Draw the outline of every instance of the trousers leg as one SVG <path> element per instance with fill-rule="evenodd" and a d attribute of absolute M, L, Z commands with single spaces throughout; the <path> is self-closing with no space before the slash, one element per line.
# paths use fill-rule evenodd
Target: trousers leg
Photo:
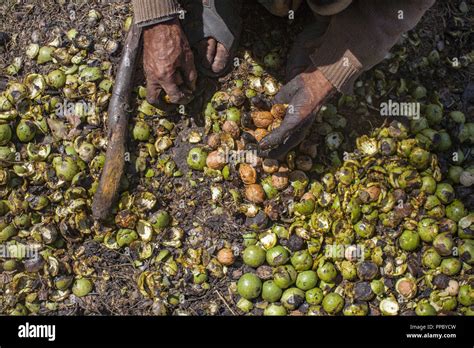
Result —
<path fill-rule="evenodd" d="M 347 8 L 354 0 L 307 0 L 308 5 L 314 14 L 321 16 L 331 16 L 341 12 Z"/>
<path fill-rule="evenodd" d="M 353 0 L 306 0 L 309 6 L 315 15 L 320 16 L 330 16 L 341 12 L 345 9 L 351 4 Z M 288 15 L 289 10 L 297 11 L 303 0 L 258 0 L 268 11 L 274 15 L 283 17 Z"/>
<path fill-rule="evenodd" d="M 274 15 L 282 17 L 288 16 L 290 10 L 296 11 L 301 4 L 303 0 L 258 0 L 268 11 Z"/>

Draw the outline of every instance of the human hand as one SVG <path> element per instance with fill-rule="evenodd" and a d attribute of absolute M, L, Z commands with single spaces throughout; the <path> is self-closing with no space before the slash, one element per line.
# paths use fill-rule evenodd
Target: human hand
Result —
<path fill-rule="evenodd" d="M 193 54 L 185 34 L 178 19 L 172 19 L 172 20 L 157 24 L 145 29 L 143 34 L 144 44 L 144 56 L 143 61 L 147 82 L 147 101 L 151 104 L 160 104 L 160 95 L 163 89 L 168 96 L 171 103 L 176 104 L 187 104 L 192 100 L 193 96 L 192 92 L 195 90 L 197 75 L 195 67 Z"/>
<path fill-rule="evenodd" d="M 286 115 L 281 125 L 260 141 L 261 156 L 279 159 L 284 156 L 289 151 L 300 143 L 303 139 L 314 120 L 315 116 L 325 101 L 335 90 L 333 86 L 320 71 L 313 67 L 310 68 L 296 76 L 282 88 L 275 98 L 275 103 L 282 104 L 288 104 Z"/>

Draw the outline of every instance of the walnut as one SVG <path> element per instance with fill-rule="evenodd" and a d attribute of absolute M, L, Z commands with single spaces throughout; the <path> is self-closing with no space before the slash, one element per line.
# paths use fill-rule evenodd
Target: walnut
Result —
<path fill-rule="evenodd" d="M 274 120 L 274 118 L 270 112 L 266 111 L 255 111 L 251 113 L 251 115 L 252 119 L 255 126 L 259 128 L 266 128 L 272 124 Z"/>

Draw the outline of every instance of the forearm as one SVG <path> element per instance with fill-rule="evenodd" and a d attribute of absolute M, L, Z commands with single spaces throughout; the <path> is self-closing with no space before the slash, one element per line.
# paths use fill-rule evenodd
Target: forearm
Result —
<path fill-rule="evenodd" d="M 340 92 L 350 92 L 354 82 L 361 73 L 382 61 L 388 52 L 398 41 L 401 35 L 415 26 L 427 10 L 434 4 L 435 0 L 403 0 L 395 1 L 373 0 L 354 1 L 349 8 L 333 17 L 319 49 L 311 57 L 314 64 Z"/>
<path fill-rule="evenodd" d="M 154 24 L 170 19 L 177 15 L 181 10 L 180 3 L 176 0 L 133 0 L 134 14 L 136 23 L 142 26 Z"/>

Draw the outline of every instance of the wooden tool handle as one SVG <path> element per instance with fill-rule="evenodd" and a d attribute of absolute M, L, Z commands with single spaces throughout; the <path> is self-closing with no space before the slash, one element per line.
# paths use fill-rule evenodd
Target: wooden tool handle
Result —
<path fill-rule="evenodd" d="M 121 60 L 116 75 L 115 82 L 108 108 L 108 144 L 105 163 L 101 176 L 98 188 L 94 196 L 92 208 L 93 217 L 98 220 L 103 220 L 108 217 L 117 198 L 118 190 L 121 178 L 123 174 L 127 132 L 129 107 L 132 88 L 132 83 L 135 70 L 135 65 L 139 52 L 142 29 L 133 23 L 128 33 L 123 50 Z"/>

